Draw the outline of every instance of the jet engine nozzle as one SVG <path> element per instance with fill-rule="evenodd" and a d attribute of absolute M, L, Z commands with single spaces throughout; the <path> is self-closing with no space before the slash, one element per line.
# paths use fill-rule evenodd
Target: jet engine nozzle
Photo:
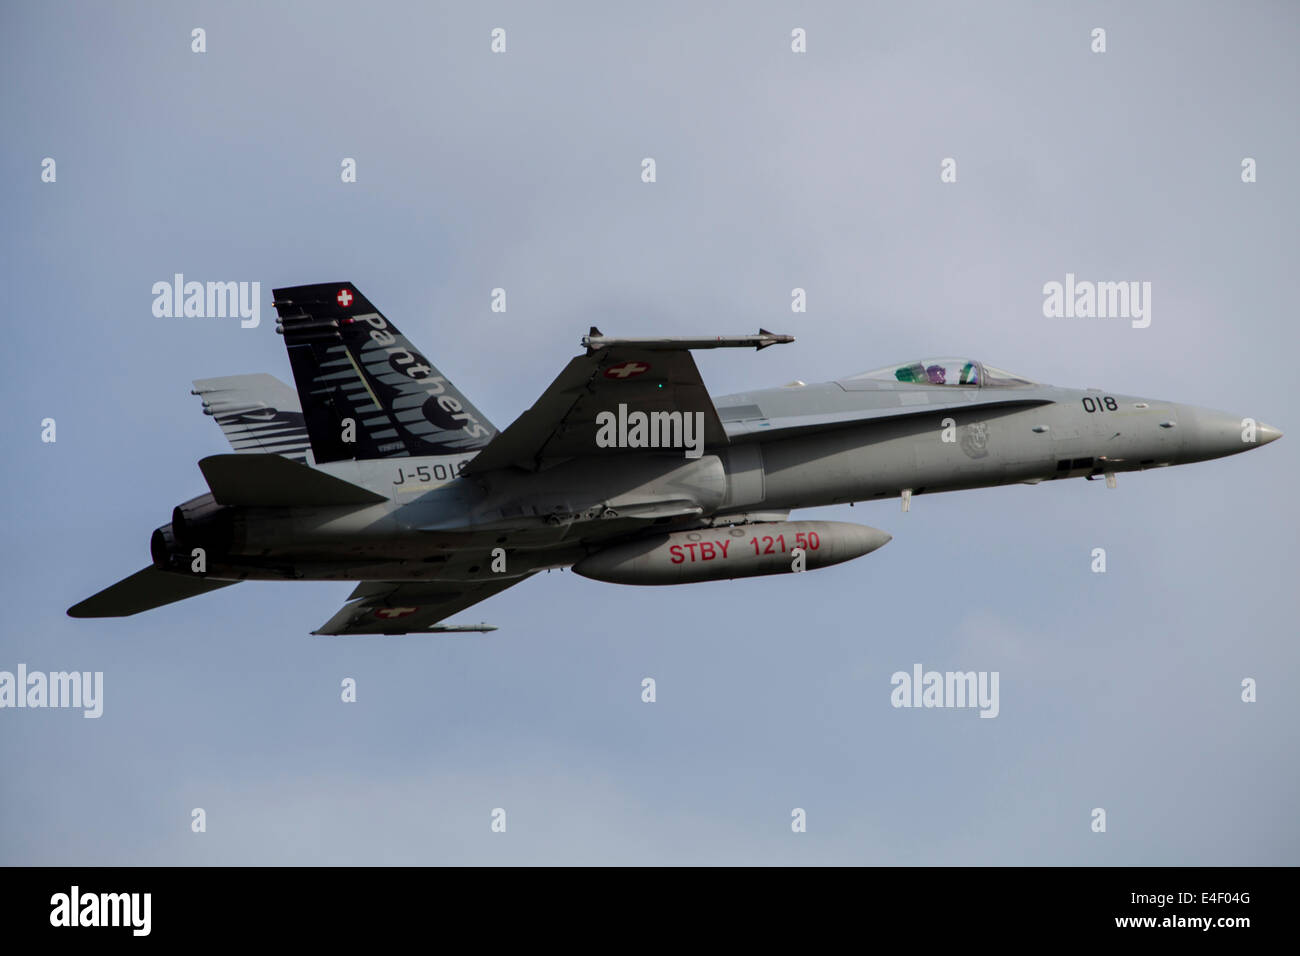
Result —
<path fill-rule="evenodd" d="M 242 523 L 236 520 L 235 509 L 217 504 L 212 494 L 206 494 L 174 507 L 170 528 L 174 543 L 174 550 L 187 557 L 193 548 L 203 548 L 211 556 L 229 554 L 242 530 Z"/>
<path fill-rule="evenodd" d="M 181 565 L 172 524 L 168 524 L 155 529 L 151 536 L 150 543 L 150 551 L 154 566 L 161 570 L 175 570 Z"/>

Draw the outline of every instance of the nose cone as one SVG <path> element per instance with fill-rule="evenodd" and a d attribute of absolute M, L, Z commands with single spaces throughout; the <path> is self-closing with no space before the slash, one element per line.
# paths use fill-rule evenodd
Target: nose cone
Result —
<path fill-rule="evenodd" d="M 870 546 L 865 553 L 869 553 L 883 546 L 892 540 L 892 535 L 879 529 L 871 528 L 866 528 L 867 531 L 871 532 L 870 541 Z"/>
<path fill-rule="evenodd" d="M 1239 453 L 1276 440 L 1282 436 L 1282 432 L 1275 427 L 1259 423 L 1251 418 L 1203 408 L 1181 406 L 1177 414 L 1183 441 L 1184 461 L 1195 461 L 1211 459 Z"/>
<path fill-rule="evenodd" d="M 892 535 L 882 530 L 869 526 L 847 523 L 827 523 L 825 529 L 819 526 L 815 529 L 820 532 L 820 548 L 825 549 L 829 543 L 830 549 L 827 556 L 833 556 L 836 561 L 847 560 L 871 553 L 893 540 Z"/>

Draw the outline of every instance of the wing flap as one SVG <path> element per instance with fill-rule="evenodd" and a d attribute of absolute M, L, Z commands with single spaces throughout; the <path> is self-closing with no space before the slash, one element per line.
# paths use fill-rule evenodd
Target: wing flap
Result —
<path fill-rule="evenodd" d="M 221 505 L 259 507 L 298 507 L 371 504 L 389 500 L 381 495 L 308 466 L 277 455 L 224 454 L 200 459 L 199 466 L 216 501 Z"/>
<path fill-rule="evenodd" d="M 128 616 L 225 587 L 238 582 L 220 581 L 160 570 L 150 565 L 66 610 L 68 615 L 75 618 L 95 618 Z"/>

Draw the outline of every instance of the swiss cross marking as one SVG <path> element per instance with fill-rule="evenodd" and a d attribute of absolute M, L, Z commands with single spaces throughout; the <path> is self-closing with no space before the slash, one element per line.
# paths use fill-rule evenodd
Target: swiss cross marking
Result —
<path fill-rule="evenodd" d="M 376 617 L 387 619 L 401 618 L 415 613 L 418 609 L 414 607 L 384 607 L 378 609 L 374 612 Z"/>
<path fill-rule="evenodd" d="M 640 375 L 649 370 L 651 366 L 635 361 L 629 361 L 607 368 L 604 373 L 605 377 L 623 380 Z"/>

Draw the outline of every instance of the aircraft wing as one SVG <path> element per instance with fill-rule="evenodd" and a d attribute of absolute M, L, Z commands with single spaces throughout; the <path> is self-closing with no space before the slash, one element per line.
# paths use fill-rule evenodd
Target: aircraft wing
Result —
<path fill-rule="evenodd" d="M 192 394 L 200 396 L 205 414 L 213 417 L 236 452 L 277 454 L 304 463 L 311 444 L 296 391 L 270 374 L 248 374 L 195 380 Z"/>
<path fill-rule="evenodd" d="M 617 413 L 620 405 L 627 405 L 627 411 L 703 413 L 705 446 L 727 445 L 727 436 L 688 347 L 675 348 L 645 343 L 602 347 L 572 359 L 536 403 L 489 443 L 464 470 L 465 475 L 511 466 L 537 471 L 550 462 L 576 457 L 627 454 L 627 449 L 598 447 L 596 417 L 599 412 Z"/>
<path fill-rule="evenodd" d="M 458 630 L 492 630 L 486 626 L 471 628 L 452 626 L 438 626 L 444 619 L 509 588 L 531 575 L 459 582 L 361 582 L 349 598 L 349 602 L 313 634 L 320 635 L 344 635 L 434 633 Z"/>

